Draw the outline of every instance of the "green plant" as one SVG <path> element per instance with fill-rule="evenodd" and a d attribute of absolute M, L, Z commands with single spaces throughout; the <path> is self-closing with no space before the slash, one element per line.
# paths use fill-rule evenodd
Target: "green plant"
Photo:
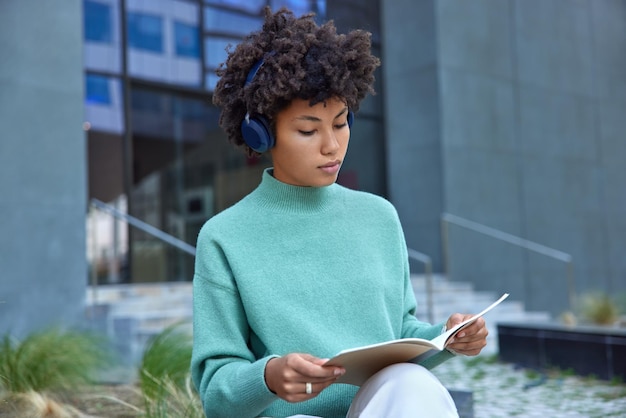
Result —
<path fill-rule="evenodd" d="M 474 372 L 473 377 L 474 380 L 480 380 L 484 379 L 487 374 L 487 373 L 485 370 L 479 369 Z"/>
<path fill-rule="evenodd" d="M 146 398 L 144 418 L 166 418 L 170 417 L 185 418 L 203 418 L 205 417 L 201 402 L 195 390 L 192 386 L 189 372 L 184 380 L 185 384 L 182 388 L 179 382 L 174 382 L 171 378 L 165 377 L 154 381 L 160 386 L 159 396 L 154 398 Z"/>
<path fill-rule="evenodd" d="M 162 390 L 162 383 L 167 380 L 181 389 L 185 387 L 185 378 L 189 374 L 192 348 L 192 338 L 190 333 L 184 330 L 182 324 L 176 324 L 168 327 L 149 341 L 143 354 L 139 374 L 139 382 L 142 393 L 148 398 L 156 399 Z"/>
<path fill-rule="evenodd" d="M 82 332 L 64 331 L 54 328 L 48 330 L 32 333 L 20 342 L 5 334 L 0 344 L 0 387 L 6 391 L 17 393 L 50 391 L 72 389 L 80 385 L 91 381 L 95 372 L 108 361 L 108 357 L 103 347 L 102 340 L 94 335 Z"/>
<path fill-rule="evenodd" d="M 191 384 L 190 371 L 190 366 L 192 347 L 192 338 L 190 333 L 185 331 L 182 324 L 177 324 L 167 328 L 151 340 L 146 347 L 142 359 L 139 376 L 139 382 L 145 401 L 145 418 L 156 418 L 177 417 L 184 418 L 203 418 L 204 414 L 199 396 Z"/>
<path fill-rule="evenodd" d="M 569 311 L 565 311 L 560 315 L 560 319 L 563 324 L 567 326 L 574 327 L 577 323 L 577 318 L 575 314 L 573 312 Z"/>
<path fill-rule="evenodd" d="M 618 320 L 618 325 L 622 327 L 626 327 L 626 292 L 622 292 L 615 295 L 613 295 L 620 317 Z"/>
<path fill-rule="evenodd" d="M 494 364 L 498 362 L 498 356 L 496 355 L 479 355 L 481 356 L 476 356 L 468 358 L 467 358 L 466 362 L 468 367 L 475 367 L 482 364 L 488 365 L 490 364 Z"/>
<path fill-rule="evenodd" d="M 529 379 L 537 379 L 541 377 L 541 373 L 538 372 L 538 371 L 531 369 L 526 369 L 525 372 L 526 377 Z"/>
<path fill-rule="evenodd" d="M 622 389 L 621 389 L 614 391 L 607 391 L 599 393 L 596 396 L 603 400 L 607 401 L 611 401 L 619 399 L 626 398 L 626 388 Z"/>
<path fill-rule="evenodd" d="M 610 325 L 615 324 L 619 317 L 619 311 L 617 303 L 609 296 L 603 293 L 598 292 L 596 293 L 590 293 L 582 297 L 580 305 L 583 318 L 592 323 L 600 325 Z"/>

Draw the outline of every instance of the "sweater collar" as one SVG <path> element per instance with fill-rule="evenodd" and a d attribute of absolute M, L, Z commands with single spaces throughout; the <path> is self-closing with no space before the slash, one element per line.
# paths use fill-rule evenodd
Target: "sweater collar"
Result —
<path fill-rule="evenodd" d="M 322 187 L 311 187 L 295 186 L 284 183 L 276 179 L 273 175 L 273 168 L 264 169 L 262 180 L 255 193 L 259 200 L 260 204 L 272 210 L 296 213 L 313 213 L 323 211 L 330 207 L 334 199 L 333 197 L 339 187 L 335 184 Z"/>

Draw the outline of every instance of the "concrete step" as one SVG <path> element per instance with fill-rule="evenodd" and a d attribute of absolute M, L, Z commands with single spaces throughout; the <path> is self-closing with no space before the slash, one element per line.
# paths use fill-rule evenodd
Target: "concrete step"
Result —
<path fill-rule="evenodd" d="M 171 283 L 159 283 L 112 285 L 100 286 L 96 289 L 91 288 L 87 290 L 86 299 L 88 310 L 87 317 L 93 329 L 104 334 L 109 338 L 121 361 L 126 365 L 137 365 L 141 359 L 147 342 L 162 331 L 168 326 L 182 322 L 190 325 L 192 318 L 192 287 L 190 282 L 173 282 Z"/>
<path fill-rule="evenodd" d="M 481 311 L 502 295 L 487 291 L 476 291 L 471 283 L 449 281 L 444 275 L 436 274 L 431 276 L 432 303 L 433 309 L 432 313 L 428 313 L 427 279 L 425 275 L 412 275 L 411 280 L 418 307 L 415 315 L 421 320 L 428 321 L 432 314 L 432 322 L 437 323 L 446 321 L 452 313 L 476 313 Z M 526 322 L 545 321 L 551 318 L 548 312 L 527 312 L 522 302 L 509 298 L 484 316 L 489 333 L 487 347 L 483 350 L 482 355 L 489 355 L 497 353 L 497 326 L 498 322 L 519 321 Z"/>
<path fill-rule="evenodd" d="M 127 301 L 136 298 L 142 299 L 146 297 L 153 297 L 157 299 L 165 299 L 170 300 L 175 299 L 177 295 L 182 298 L 191 298 L 192 286 L 191 282 L 165 282 L 162 283 L 124 284 L 97 286 L 97 287 L 89 286 L 86 293 L 86 303 L 89 305 L 103 303 L 113 303 L 119 301 Z"/>

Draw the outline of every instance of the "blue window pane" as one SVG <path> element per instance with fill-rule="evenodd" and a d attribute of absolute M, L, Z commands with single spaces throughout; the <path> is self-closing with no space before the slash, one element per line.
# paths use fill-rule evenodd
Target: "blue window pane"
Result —
<path fill-rule="evenodd" d="M 170 111 L 170 108 L 167 103 L 167 97 L 162 93 L 150 90 L 138 89 L 133 89 L 131 95 L 131 107 L 133 110 L 140 111 L 144 113 L 164 114 Z"/>
<path fill-rule="evenodd" d="M 204 121 L 206 117 L 206 111 L 207 105 L 204 101 L 200 101 L 196 99 L 189 99 L 180 97 L 176 100 L 178 100 L 178 107 L 180 116 L 183 120 L 196 121 Z"/>
<path fill-rule="evenodd" d="M 316 1 L 317 5 L 317 13 L 319 18 L 325 19 L 326 15 L 326 1 L 324 0 L 318 0 Z"/>
<path fill-rule="evenodd" d="M 217 68 L 220 64 L 226 61 L 227 55 L 226 48 L 230 45 L 234 46 L 240 41 L 237 39 L 230 39 L 222 38 L 213 37 L 205 39 L 205 66 L 210 67 Z"/>
<path fill-rule="evenodd" d="M 198 27 L 179 22 L 174 22 L 175 46 L 176 55 L 185 57 L 196 58 L 200 58 L 199 33 Z"/>
<path fill-rule="evenodd" d="M 277 10 L 282 7 L 286 7 L 292 11 L 298 16 L 311 12 L 316 12 L 316 19 L 320 20 L 324 18 L 326 6 L 325 1 L 313 0 L 271 0 L 271 6 L 272 10 Z"/>
<path fill-rule="evenodd" d="M 159 53 L 163 53 L 163 22 L 161 17 L 157 16 L 131 12 L 127 14 L 128 28 L 128 47 Z"/>
<path fill-rule="evenodd" d="M 238 36 L 244 36 L 253 31 L 259 30 L 262 26 L 263 20 L 259 17 L 252 17 L 236 12 L 227 11 L 208 6 L 204 8 L 204 25 L 206 30 L 224 33 L 231 33 Z"/>
<path fill-rule="evenodd" d="M 111 7 L 108 5 L 92 1 L 85 0 L 84 3 L 84 35 L 86 40 L 95 42 L 112 43 L 112 26 Z"/>
<path fill-rule="evenodd" d="M 102 104 L 107 105 L 111 104 L 111 97 L 109 87 L 109 79 L 103 76 L 87 74 L 86 77 L 86 85 L 85 89 L 86 93 L 86 103 L 95 104 Z"/>
<path fill-rule="evenodd" d="M 205 3 L 209 4 L 218 5 L 226 5 L 235 8 L 252 13 L 260 13 L 263 8 L 266 4 L 266 0 L 205 0 Z"/>
<path fill-rule="evenodd" d="M 207 90 L 212 91 L 214 91 L 216 85 L 219 79 L 219 78 L 215 73 L 211 72 L 208 72 L 210 73 L 205 74 L 205 82 Z"/>

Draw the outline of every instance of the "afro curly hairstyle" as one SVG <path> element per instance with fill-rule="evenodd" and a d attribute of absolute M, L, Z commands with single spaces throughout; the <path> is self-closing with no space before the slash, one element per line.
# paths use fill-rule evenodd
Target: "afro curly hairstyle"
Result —
<path fill-rule="evenodd" d="M 346 34 L 338 34 L 332 20 L 318 26 L 312 13 L 297 17 L 285 7 L 274 13 L 266 6 L 264 24 L 261 30 L 250 34 L 231 51 L 229 47 L 227 60 L 215 71 L 219 78 L 213 96 L 213 103 L 222 109 L 219 122 L 233 144 L 244 147 L 248 155 L 257 154 L 245 144 L 240 127 L 246 113 L 265 116 L 274 131 L 274 117 L 295 99 L 309 100 L 312 106 L 334 97 L 339 98 L 354 112 L 358 111 L 361 100 L 369 93 L 373 94 L 374 71 L 380 64 L 380 60 L 371 54 L 371 33 L 361 30 L 354 30 Z M 251 82 L 246 83 L 249 72 L 263 58 L 263 62 Z"/>

